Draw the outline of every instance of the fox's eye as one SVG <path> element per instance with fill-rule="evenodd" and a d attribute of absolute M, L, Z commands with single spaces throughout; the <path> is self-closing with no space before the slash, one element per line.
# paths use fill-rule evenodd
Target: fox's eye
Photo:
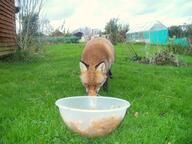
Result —
<path fill-rule="evenodd" d="M 84 82 L 84 86 L 87 88 L 91 87 L 90 86 L 89 84 L 85 83 Z"/>
<path fill-rule="evenodd" d="M 99 86 L 102 86 L 103 84 L 103 82 L 98 83 Z"/>
<path fill-rule="evenodd" d="M 99 86 L 103 83 L 101 82 L 99 82 L 98 81 L 97 86 Z"/>

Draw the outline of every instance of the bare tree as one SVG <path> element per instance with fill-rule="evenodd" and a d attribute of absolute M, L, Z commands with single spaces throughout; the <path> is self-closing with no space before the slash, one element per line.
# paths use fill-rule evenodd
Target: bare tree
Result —
<path fill-rule="evenodd" d="M 51 25 L 49 20 L 45 18 L 46 19 L 43 19 L 39 22 L 41 23 L 40 28 L 40 32 L 43 32 L 46 36 L 47 34 L 47 36 L 51 34 L 54 30 L 53 26 Z"/>
<path fill-rule="evenodd" d="M 115 44 L 117 43 L 117 39 L 118 29 L 118 18 L 114 18 L 110 19 L 110 21 L 106 24 L 105 28 L 105 31 L 108 35 L 109 33 L 109 38 L 112 43 Z"/>
<path fill-rule="evenodd" d="M 123 26 L 123 24 L 119 24 L 118 29 L 118 36 L 117 41 L 120 42 L 125 42 L 126 40 L 126 34 L 129 29 L 129 25 L 128 24 L 124 24 Z"/>
<path fill-rule="evenodd" d="M 109 38 L 113 44 L 116 44 L 118 42 L 125 42 L 126 40 L 126 33 L 129 29 L 129 25 L 127 24 L 120 24 L 118 23 L 119 19 L 117 18 L 113 18 L 106 24 L 105 29 L 105 33 L 109 34 Z"/>
<path fill-rule="evenodd" d="M 30 48 L 32 44 L 32 40 L 34 40 L 36 34 L 37 35 L 38 35 L 39 27 L 40 29 L 39 16 L 40 14 L 45 1 L 46 0 L 16 0 L 16 3 L 20 10 L 17 16 L 18 28 L 18 30 L 17 43 L 20 50 L 24 50 L 24 51 L 29 49 Z"/>

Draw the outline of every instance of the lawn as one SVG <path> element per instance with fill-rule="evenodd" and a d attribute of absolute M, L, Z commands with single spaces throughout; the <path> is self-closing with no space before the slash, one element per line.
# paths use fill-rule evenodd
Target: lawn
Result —
<path fill-rule="evenodd" d="M 54 103 L 59 98 L 76 95 L 85 95 L 85 91 L 81 84 L 79 77 L 79 64 L 80 56 L 83 46 L 82 44 L 66 44 L 64 45 L 52 45 L 47 47 L 46 55 L 40 59 L 26 63 L 17 62 L 13 63 L 0 62 L 0 144 L 11 144 L 15 143 L 30 144 L 87 144 L 89 140 L 71 132 L 64 124 Z M 116 61 L 112 68 L 113 78 L 109 83 L 109 92 L 100 91 L 100 95 L 104 95 L 122 98 L 130 101 L 131 106 L 122 124 L 111 134 L 108 136 L 90 140 L 96 144 L 192 144 L 192 138 L 192 67 L 186 67 L 160 66 L 139 64 L 128 60 L 128 56 L 132 53 L 126 44 L 118 44 L 116 47 Z M 143 54 L 147 52 L 154 52 L 155 46 L 150 48 L 143 45 L 133 45 L 138 53 Z M 188 56 L 179 56 L 183 60 L 192 63 L 192 57 Z"/>

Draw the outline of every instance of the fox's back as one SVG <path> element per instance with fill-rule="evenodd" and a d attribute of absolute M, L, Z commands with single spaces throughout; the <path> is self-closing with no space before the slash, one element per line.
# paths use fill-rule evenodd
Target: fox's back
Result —
<path fill-rule="evenodd" d="M 114 53 L 113 44 L 112 46 L 111 42 L 104 38 L 95 38 L 87 42 L 87 43 L 83 51 L 81 58 L 82 61 L 89 65 L 95 66 L 96 65 L 101 62 L 109 63 L 110 66 L 113 63 L 114 59 Z"/>

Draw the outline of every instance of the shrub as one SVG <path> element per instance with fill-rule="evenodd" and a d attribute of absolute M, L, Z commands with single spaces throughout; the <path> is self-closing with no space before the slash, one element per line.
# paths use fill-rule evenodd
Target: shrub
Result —
<path fill-rule="evenodd" d="M 47 40 L 49 43 L 78 43 L 80 39 L 78 37 L 74 36 L 67 36 L 63 37 L 48 37 Z"/>
<path fill-rule="evenodd" d="M 108 34 L 109 34 L 109 38 L 110 40 L 114 45 L 118 43 L 116 42 L 125 42 L 126 40 L 126 34 L 129 29 L 129 25 L 128 24 L 122 25 L 124 24 L 120 24 L 118 23 L 119 19 L 117 18 L 113 18 L 106 24 L 105 29 L 105 33 Z"/>
<path fill-rule="evenodd" d="M 167 50 L 176 54 L 183 54 L 188 55 L 192 55 L 192 49 L 189 47 L 184 46 L 180 45 L 171 45 L 173 46 L 169 45 L 167 46 Z"/>
<path fill-rule="evenodd" d="M 39 53 L 34 53 L 30 51 L 24 50 L 17 50 L 16 52 L 3 58 L 2 60 L 1 58 L 1 61 L 11 63 L 29 63 L 34 62 L 32 63 L 36 62 L 41 59 L 43 55 Z"/>
<path fill-rule="evenodd" d="M 139 62 L 137 63 L 148 64 L 164 65 L 169 65 L 178 66 L 183 65 L 183 63 L 179 61 L 175 54 L 169 52 L 164 50 L 154 54 L 153 56 L 149 57 L 134 56 L 129 60 L 135 61 Z"/>
<path fill-rule="evenodd" d="M 172 37 L 174 38 L 169 38 L 167 47 L 167 51 L 170 52 L 174 53 L 175 54 L 181 54 L 192 55 L 192 49 L 190 47 L 189 40 L 188 42 L 187 38 L 180 38 Z"/>
<path fill-rule="evenodd" d="M 158 53 L 157 53 L 151 58 L 150 63 L 160 65 L 170 65 L 179 66 L 180 64 L 178 60 L 174 54 L 166 51 L 162 51 Z"/>

